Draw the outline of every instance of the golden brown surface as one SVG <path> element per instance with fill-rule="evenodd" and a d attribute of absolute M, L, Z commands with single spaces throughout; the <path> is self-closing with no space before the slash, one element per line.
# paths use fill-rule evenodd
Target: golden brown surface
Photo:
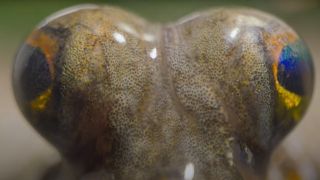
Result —
<path fill-rule="evenodd" d="M 87 77 L 85 76 L 81 76 L 79 80 L 80 82 L 84 82 L 84 85 L 88 80 L 89 79 L 84 78 L 83 80 L 81 77 Z M 90 110 L 90 108 L 88 112 L 90 115 L 95 113 L 96 110 L 94 109 Z M 95 102 L 100 102 L 98 101 L 102 99 L 93 99 L 96 97 L 92 97 L 92 99 L 90 95 L 90 99 L 94 101 Z M 69 53 L 71 54 L 75 54 L 75 55 L 78 59 L 80 55 L 81 58 L 81 53 Z M 90 69 L 87 71 L 82 72 L 82 74 L 90 74 Z M 77 40 L 77 38 L 79 38 L 80 42 L 81 42 L 84 37 L 76 37 L 75 36 L 75 40 Z M 99 136 L 99 132 L 95 132 L 98 134 L 92 134 L 93 137 L 98 137 Z M 78 69 L 80 70 L 75 69 L 75 73 L 78 74 L 78 70 L 79 71 L 84 69 Z M 86 93 L 88 91 L 86 87 L 83 87 Z M 82 55 L 82 57 L 88 57 L 88 55 Z M 72 68 L 71 69 L 73 70 L 74 65 L 71 64 Z M 184 82 L 187 84 L 194 81 L 189 81 L 191 82 Z M 194 106 L 194 103 L 191 107 L 190 105 L 191 110 Z M 98 128 L 94 126 L 91 128 L 96 129 Z M 181 102 L 188 103 L 188 101 L 187 101 L 183 101 Z M 103 114 L 103 112 L 100 112 L 98 111 L 99 114 Z M 86 140 L 91 142 L 90 138 Z M 76 48 L 75 51 L 75 52 L 79 52 Z M 86 126 L 85 124 L 84 127 L 88 128 L 87 124 Z M 115 77 L 118 77 L 120 75 L 115 75 Z M 88 118 L 84 118 L 85 122 Z M 196 107 L 196 111 L 200 110 L 197 108 Z M 206 114 L 206 112 L 202 113 L 199 114 Z M 81 139 L 84 139 L 88 136 L 86 136 Z M 111 64 L 111 68 L 113 66 L 116 66 Z M 127 73 L 127 69 L 125 69 L 126 74 Z M 133 73 L 138 73 L 135 71 L 133 71 Z M 78 88 L 78 86 L 76 83 L 76 88 Z M 79 131 L 82 132 L 79 134 L 83 134 L 84 132 Z M 100 52 L 98 48 L 97 52 Z M 67 59 L 72 59 L 72 57 L 71 57 Z M 180 60 L 183 58 L 177 58 Z M 118 125 L 114 126 L 116 127 L 120 126 Z M 100 90 L 98 89 L 93 92 Z M 125 57 L 126 57 L 126 55 L 122 55 Z M 110 56 L 111 60 L 112 58 L 112 56 Z M 120 85 L 122 84 L 123 86 L 123 83 L 120 83 Z M 193 133 L 194 133 L 194 131 L 190 131 Z M 113 45 L 112 48 L 115 48 Z M 168 56 L 171 57 L 175 57 L 173 56 Z M 81 86 L 83 83 L 80 83 Z M 72 48 L 70 51 L 72 52 Z M 75 77 L 73 78 L 77 78 L 79 77 Z M 93 94 L 95 93 L 91 93 L 89 94 Z M 182 98 L 183 99 L 184 99 L 183 95 Z M 120 103 L 120 107 L 122 106 Z M 123 119 L 121 116 L 121 120 Z M 69 74 L 72 74 L 72 70 L 71 73 Z M 131 57 L 130 54 L 129 57 Z M 190 78 L 187 79 L 190 80 Z M 102 107 L 104 107 L 103 104 Z M 203 109 L 203 108 L 199 108 L 201 109 Z M 81 50 L 81 45 L 80 48 Z M 178 68 L 180 67 L 179 65 Z M 116 72 L 118 71 L 113 71 Z M 179 88 L 179 83 L 178 86 Z M 132 101 L 127 101 L 130 102 Z M 169 128 L 164 128 L 167 129 Z M 200 49 L 202 49 L 201 47 Z M 110 54 L 112 55 L 112 53 Z M 189 71 L 188 73 L 190 73 Z M 67 81 L 69 82 L 71 81 Z M 135 82 L 134 80 L 133 82 Z M 176 80 L 175 82 L 177 82 Z M 66 83 L 68 84 L 70 83 Z M 203 85 L 202 83 L 201 85 Z M 71 92 L 70 94 L 72 94 Z M 127 96 L 126 94 L 125 96 Z M 84 117 L 86 117 L 85 115 Z M 99 127 L 101 127 L 100 125 Z M 197 142 L 199 142 L 198 140 Z M 192 80 L 192 77 L 191 78 Z M 72 84 L 71 85 L 72 87 Z M 179 96 L 179 93 L 178 94 Z M 94 120 L 94 117 L 93 118 Z"/>

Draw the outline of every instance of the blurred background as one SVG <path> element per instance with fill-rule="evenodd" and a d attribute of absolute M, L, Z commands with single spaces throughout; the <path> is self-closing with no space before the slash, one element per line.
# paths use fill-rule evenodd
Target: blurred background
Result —
<path fill-rule="evenodd" d="M 320 179 L 320 87 L 319 81 L 320 55 L 320 2 L 317 0 L 271 0 L 267 1 L 257 0 L 223 0 L 217 1 L 201 0 L 193 1 L 189 0 L 173 1 L 168 0 L 144 1 L 140 0 L 80 1 L 71 0 L 41 1 L 25 1 L 1 0 L 0 3 L 0 180 L 31 180 L 38 179 L 42 176 L 46 169 L 56 163 L 60 160 L 59 154 L 41 137 L 40 137 L 24 119 L 17 108 L 12 92 L 11 83 L 11 74 L 12 64 L 15 54 L 20 44 L 36 25 L 44 18 L 54 12 L 66 7 L 82 3 L 88 3 L 109 4 L 118 6 L 131 11 L 151 21 L 164 22 L 173 21 L 191 12 L 218 6 L 245 6 L 257 8 L 273 14 L 283 19 L 297 31 L 306 41 L 313 55 L 316 72 L 316 79 L 313 99 L 310 107 L 303 120 L 298 126 L 284 141 L 274 154 L 269 173 L 270 179 L 288 179 L 297 180 L 302 179 L 313 180 Z"/>

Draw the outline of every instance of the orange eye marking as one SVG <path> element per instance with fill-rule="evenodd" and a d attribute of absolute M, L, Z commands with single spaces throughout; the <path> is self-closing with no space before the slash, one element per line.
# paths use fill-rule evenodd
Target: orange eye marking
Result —
<path fill-rule="evenodd" d="M 269 43 L 272 47 L 272 50 L 274 59 L 278 62 L 282 51 L 283 47 L 290 43 L 292 43 L 296 41 L 297 40 L 297 36 L 292 33 L 286 33 L 284 34 L 280 34 L 273 36 L 269 34 L 264 34 L 264 38 L 266 41 L 268 45 Z"/>
<path fill-rule="evenodd" d="M 49 66 L 49 70 L 53 78 L 54 73 L 54 69 L 53 62 L 55 56 L 58 50 L 58 45 L 57 40 L 48 35 L 43 32 L 39 31 L 35 30 L 37 31 L 33 31 L 32 33 L 29 37 L 26 42 L 30 45 L 34 47 L 40 48 L 44 54 L 47 60 L 47 62 Z"/>
<path fill-rule="evenodd" d="M 289 91 L 280 84 L 278 78 L 278 65 L 280 60 L 280 56 L 283 48 L 288 44 L 295 42 L 297 40 L 297 36 L 292 33 L 286 33 L 284 34 L 280 34 L 275 36 L 265 35 L 265 38 L 266 42 L 272 46 L 271 52 L 272 52 L 274 61 L 272 65 L 273 74 L 275 82 L 275 85 L 276 89 L 284 103 L 287 109 L 290 109 L 296 107 L 300 104 L 301 100 L 300 96 L 294 93 Z"/>

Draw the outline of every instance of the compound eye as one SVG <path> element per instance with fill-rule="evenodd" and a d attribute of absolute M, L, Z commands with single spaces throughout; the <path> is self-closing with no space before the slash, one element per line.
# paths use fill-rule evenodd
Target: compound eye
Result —
<path fill-rule="evenodd" d="M 300 96 L 306 96 L 312 88 L 312 75 L 313 69 L 312 71 L 311 57 L 302 41 L 299 40 L 295 42 L 287 45 L 282 49 L 279 60 L 278 69 L 278 73 L 277 77 L 280 84 L 287 90 Z"/>
<path fill-rule="evenodd" d="M 312 59 L 306 46 L 300 38 L 296 38 L 282 46 L 277 59 L 273 65 L 274 76 L 275 80 L 275 85 L 276 91 L 278 95 L 278 101 L 276 109 L 277 111 L 277 119 L 283 121 L 292 122 L 296 122 L 301 119 L 310 101 L 313 89 L 314 73 L 313 68 Z"/>
<path fill-rule="evenodd" d="M 13 81 L 14 89 L 17 100 L 19 104 L 24 110 L 39 111 L 44 111 L 47 106 L 51 96 L 52 87 L 52 83 L 54 79 L 54 61 L 58 47 L 57 48 L 57 44 L 53 38 L 43 32 L 39 31 L 33 32 L 29 38 L 28 38 L 19 51 L 17 55 L 14 67 Z"/>

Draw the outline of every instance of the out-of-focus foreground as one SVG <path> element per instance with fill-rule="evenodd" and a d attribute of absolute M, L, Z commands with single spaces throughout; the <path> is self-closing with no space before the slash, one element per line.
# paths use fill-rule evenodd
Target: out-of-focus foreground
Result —
<path fill-rule="evenodd" d="M 297 127 L 286 139 L 279 149 L 275 152 L 270 170 L 270 179 L 320 179 L 320 141 L 318 129 L 320 129 L 320 85 L 318 82 L 320 75 L 318 71 L 320 68 L 320 3 L 316 0 L 290 0 L 256 1 L 252 0 L 240 1 L 206 1 L 202 0 L 196 1 L 145 1 L 123 1 L 114 1 L 100 2 L 119 6 L 134 12 L 149 20 L 162 22 L 173 21 L 193 11 L 219 6 L 234 6 L 236 5 L 254 7 L 274 14 L 285 20 L 291 26 L 304 38 L 310 49 L 314 60 L 316 75 L 314 94 L 310 107 L 302 122 Z M 48 167 L 58 162 L 60 158 L 58 154 L 43 138 L 39 136 L 23 118 L 15 103 L 11 86 L 11 68 L 15 53 L 20 44 L 37 23 L 50 14 L 60 9 L 80 3 L 77 1 L 29 1 L 31 2 L 0 1 L 0 8 L 0 120 L 0 180 L 29 179 L 38 179 Z"/>

